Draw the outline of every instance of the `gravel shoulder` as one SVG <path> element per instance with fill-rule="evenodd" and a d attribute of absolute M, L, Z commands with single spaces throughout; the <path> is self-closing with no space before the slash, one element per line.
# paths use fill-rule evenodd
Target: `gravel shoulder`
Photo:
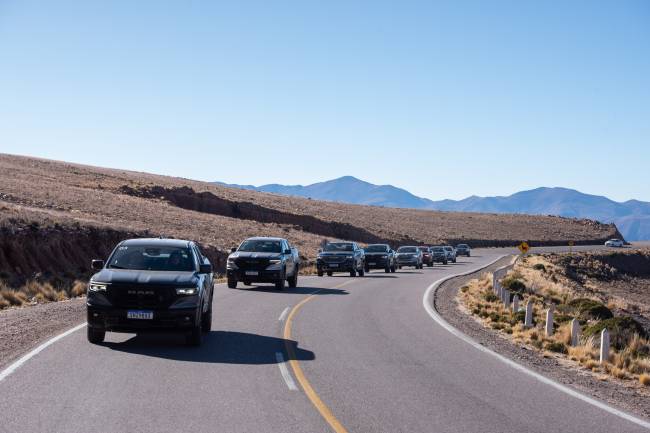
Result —
<path fill-rule="evenodd" d="M 75 298 L 75 299 L 10 309 L 0 310 L 0 370 L 4 368 L 24 354 L 49 338 L 57 334 L 73 327 L 85 321 L 85 298 Z"/>
<path fill-rule="evenodd" d="M 456 298 L 459 288 L 471 280 L 477 278 L 484 272 L 490 272 L 509 263 L 512 257 L 507 257 L 488 267 L 471 275 L 454 278 L 443 283 L 436 292 L 434 298 L 434 308 L 453 326 L 484 346 L 560 383 L 570 386 L 580 392 L 598 399 L 622 410 L 650 420 L 650 392 L 638 386 L 628 386 L 612 379 L 602 380 L 583 369 L 580 369 L 557 357 L 547 357 L 526 347 L 514 343 L 495 332 L 486 328 L 471 316 L 463 311 Z"/>

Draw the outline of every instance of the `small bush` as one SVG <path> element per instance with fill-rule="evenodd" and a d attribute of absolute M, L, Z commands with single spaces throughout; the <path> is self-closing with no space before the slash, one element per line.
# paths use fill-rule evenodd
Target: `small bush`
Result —
<path fill-rule="evenodd" d="M 639 377 L 639 381 L 642 385 L 646 386 L 650 386 L 650 375 L 646 374 L 641 374 Z"/>
<path fill-rule="evenodd" d="M 501 316 L 498 313 L 494 312 L 490 312 L 489 315 L 490 320 L 493 322 L 498 322 L 501 320 Z"/>
<path fill-rule="evenodd" d="M 472 309 L 472 314 L 477 315 L 479 314 L 481 310 L 477 308 L 473 308 L 475 309 Z"/>
<path fill-rule="evenodd" d="M 0 296 L 7 302 L 11 305 L 15 306 L 19 306 L 24 304 L 28 300 L 25 294 L 21 292 L 10 289 L 2 289 L 0 292 Z"/>
<path fill-rule="evenodd" d="M 554 342 L 547 342 L 544 346 L 545 349 L 552 352 L 565 354 L 569 351 L 567 351 L 567 347 L 564 343 L 556 341 L 552 341 Z"/>
<path fill-rule="evenodd" d="M 583 335 L 586 339 L 592 336 L 597 337 L 603 329 L 607 328 L 610 334 L 610 339 L 613 346 L 617 349 L 622 350 L 633 339 L 636 333 L 643 338 L 647 338 L 647 335 L 644 329 L 634 318 L 627 316 L 622 316 L 601 321 L 584 329 Z"/>
<path fill-rule="evenodd" d="M 544 272 L 546 271 L 546 269 L 545 265 L 541 263 L 538 263 L 533 266 L 533 269 Z"/>
<path fill-rule="evenodd" d="M 579 314 L 580 318 L 587 320 L 602 320 L 611 319 L 613 315 L 610 309 L 600 302 L 589 298 L 578 298 L 569 302 L 568 305 L 573 308 Z"/>
<path fill-rule="evenodd" d="M 461 287 L 460 291 L 463 293 L 466 293 L 469 289 L 469 287 L 468 286 L 465 286 Z"/>
<path fill-rule="evenodd" d="M 495 302 L 499 300 L 498 296 L 496 295 L 492 292 L 485 292 L 483 295 L 483 297 L 486 302 L 491 302 L 489 303 Z"/>
<path fill-rule="evenodd" d="M 504 287 L 512 292 L 522 294 L 526 291 L 526 286 L 523 281 L 518 278 L 514 276 L 509 276 L 504 278 L 502 282 L 503 287 Z"/>

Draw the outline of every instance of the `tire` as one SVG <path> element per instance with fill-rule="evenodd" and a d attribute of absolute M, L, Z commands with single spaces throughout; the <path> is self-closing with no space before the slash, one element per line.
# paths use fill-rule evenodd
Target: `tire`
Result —
<path fill-rule="evenodd" d="M 227 284 L 228 288 L 232 289 L 236 289 L 238 281 L 237 280 L 233 280 L 229 279 L 228 280 Z"/>
<path fill-rule="evenodd" d="M 244 280 L 243 283 L 244 285 L 249 286 L 251 285 L 251 282 L 247 280 Z"/>
<path fill-rule="evenodd" d="M 285 279 L 283 278 L 275 282 L 275 289 L 278 290 L 283 290 L 285 287 Z"/>
<path fill-rule="evenodd" d="M 201 328 L 202 332 L 206 333 L 211 331 L 212 327 L 212 306 L 210 306 L 209 310 L 201 316 Z"/>
<path fill-rule="evenodd" d="M 333 274 L 333 272 L 332 271 L 328 271 L 327 274 L 327 276 L 331 277 Z"/>
<path fill-rule="evenodd" d="M 393 273 L 397 272 L 396 271 L 396 267 L 394 266 L 393 266 L 390 268 L 390 272 Z"/>
<path fill-rule="evenodd" d="M 469 254 L 468 252 L 467 257 L 470 257 L 470 253 Z"/>
<path fill-rule="evenodd" d="M 350 277 L 356 277 L 356 271 L 357 270 L 354 269 L 350 270 Z"/>
<path fill-rule="evenodd" d="M 287 279 L 288 284 L 290 288 L 296 288 L 298 283 L 298 276 L 299 270 L 297 266 L 295 270 L 293 276 Z"/>
<path fill-rule="evenodd" d="M 90 343 L 95 344 L 102 344 L 105 338 L 105 330 L 100 328 L 95 328 L 87 327 L 87 338 Z"/>
<path fill-rule="evenodd" d="M 445 259 L 443 262 L 444 265 L 447 265 L 448 263 L 447 259 L 446 261 Z"/>
<path fill-rule="evenodd" d="M 358 269 L 358 273 L 359 277 L 364 277 L 365 273 L 364 269 L 362 267 L 359 271 Z"/>
<path fill-rule="evenodd" d="M 453 263 L 456 263 L 457 261 L 457 260 L 455 257 L 453 260 Z"/>
<path fill-rule="evenodd" d="M 389 267 L 387 267 L 383 270 L 385 270 L 385 273 L 389 273 L 391 272 L 391 268 Z"/>
<path fill-rule="evenodd" d="M 400 269 L 401 271 L 402 267 L 401 264 L 400 266 L 399 264 L 398 269 Z"/>
<path fill-rule="evenodd" d="M 317 276 L 319 277 L 323 277 L 324 274 L 322 270 L 318 270 L 320 271 L 317 271 Z"/>
<path fill-rule="evenodd" d="M 427 264 L 428 267 L 432 267 L 433 266 L 433 262 L 431 262 Z"/>

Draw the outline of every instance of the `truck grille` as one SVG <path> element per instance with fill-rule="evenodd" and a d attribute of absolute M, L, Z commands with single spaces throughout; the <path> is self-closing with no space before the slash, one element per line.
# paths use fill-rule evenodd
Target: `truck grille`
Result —
<path fill-rule="evenodd" d="M 349 257 L 347 256 L 342 256 L 333 255 L 329 256 L 322 256 L 322 260 L 327 263 L 342 263 Z"/>
<path fill-rule="evenodd" d="M 238 258 L 235 262 L 238 268 L 244 270 L 259 270 L 257 271 L 265 270 L 269 265 L 269 259 L 265 258 Z"/>
<path fill-rule="evenodd" d="M 140 308 L 155 309 L 168 308 L 175 299 L 175 288 L 165 287 L 137 286 L 131 286 L 111 285 L 108 289 L 108 296 L 113 306 L 120 308 Z"/>

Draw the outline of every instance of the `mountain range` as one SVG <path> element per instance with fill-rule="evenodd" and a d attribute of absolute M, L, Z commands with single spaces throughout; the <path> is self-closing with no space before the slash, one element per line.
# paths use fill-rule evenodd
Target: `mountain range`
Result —
<path fill-rule="evenodd" d="M 260 186 L 228 184 L 220 182 L 215 183 L 230 187 L 323 200 L 357 204 L 390 207 L 469 212 L 556 215 L 567 217 L 592 219 L 607 223 L 614 222 L 627 240 L 650 240 L 650 203 L 636 200 L 617 202 L 601 196 L 587 194 L 571 189 L 556 187 L 542 187 L 531 190 L 518 192 L 509 196 L 482 197 L 471 196 L 461 200 L 445 200 L 435 201 L 417 196 L 403 189 L 390 185 L 376 185 L 348 175 L 335 179 L 304 186 L 294 185 L 268 184 Z"/>

